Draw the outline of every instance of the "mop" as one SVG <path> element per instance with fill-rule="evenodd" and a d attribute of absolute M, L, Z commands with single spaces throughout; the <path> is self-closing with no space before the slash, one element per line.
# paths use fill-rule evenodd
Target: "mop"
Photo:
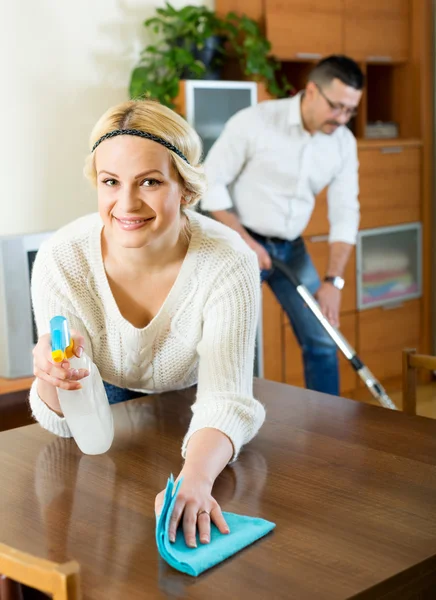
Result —
<path fill-rule="evenodd" d="M 322 313 L 318 303 L 309 291 L 298 279 L 287 264 L 272 257 L 273 266 L 279 270 L 295 287 L 300 296 L 321 324 L 350 363 L 371 393 L 383 407 L 397 411 L 397 408 L 386 392 L 382 385 L 375 377 L 358 356 L 356 352 L 340 332 L 337 328 L 333 327 Z"/>

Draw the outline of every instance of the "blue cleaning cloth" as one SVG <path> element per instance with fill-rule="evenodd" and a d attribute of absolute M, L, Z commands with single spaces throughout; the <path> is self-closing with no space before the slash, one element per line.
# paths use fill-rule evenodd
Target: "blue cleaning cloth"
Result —
<path fill-rule="evenodd" d="M 165 492 L 164 503 L 160 514 L 157 518 L 156 535 L 157 546 L 160 554 L 167 563 L 177 570 L 190 575 L 196 576 L 219 563 L 265 535 L 275 528 L 275 523 L 270 522 L 263 519 L 222 512 L 230 530 L 230 534 L 221 534 L 215 525 L 211 522 L 211 534 L 209 544 L 201 544 L 197 535 L 197 548 L 189 548 L 185 542 L 182 527 L 178 528 L 175 543 L 170 543 L 169 538 L 169 524 L 181 482 L 180 480 L 175 489 L 173 475 L 170 476 Z"/>

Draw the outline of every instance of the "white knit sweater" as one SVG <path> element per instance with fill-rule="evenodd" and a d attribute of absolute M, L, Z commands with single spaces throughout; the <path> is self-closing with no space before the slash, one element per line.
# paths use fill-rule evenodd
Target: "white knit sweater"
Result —
<path fill-rule="evenodd" d="M 83 217 L 62 228 L 41 246 L 34 263 L 32 279 L 32 300 L 39 335 L 49 332 L 49 320 L 56 315 L 66 316 L 71 329 L 77 329 L 85 338 L 85 350 L 97 366 L 104 381 L 119 387 L 151 393 L 183 389 L 198 383 L 196 400 L 192 407 L 193 416 L 182 446 L 183 457 L 189 437 L 200 428 L 211 427 L 224 432 L 232 441 L 236 457 L 242 445 L 255 436 L 265 417 L 264 407 L 253 398 L 252 385 L 255 339 L 260 299 L 259 269 L 256 256 L 235 232 L 219 223 L 192 211 L 187 211 L 192 233 L 188 250 L 177 279 L 158 313 L 144 329 L 137 329 L 121 315 L 108 283 L 101 254 L 101 237 L 102 223 L 98 213 Z M 60 436 L 70 437 L 71 433 L 65 420 L 49 409 L 38 396 L 35 381 L 30 392 L 30 403 L 33 414 L 43 427 Z"/>

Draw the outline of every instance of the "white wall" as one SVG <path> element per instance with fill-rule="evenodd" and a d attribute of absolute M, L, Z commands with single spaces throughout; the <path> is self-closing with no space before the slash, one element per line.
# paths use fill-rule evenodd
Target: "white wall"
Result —
<path fill-rule="evenodd" d="M 154 8 L 163 4 L 163 0 L 37 0 L 5 0 L 1 2 L 0 27 L 0 235 L 28 233 L 55 229 L 75 218 L 96 209 L 95 193 L 82 175 L 83 163 L 88 150 L 88 137 L 95 122 L 108 107 L 126 99 L 129 76 L 140 50 L 148 42 L 142 22 L 153 14 Z M 203 3 L 212 9 L 214 0 L 171 0 L 174 6 Z"/>

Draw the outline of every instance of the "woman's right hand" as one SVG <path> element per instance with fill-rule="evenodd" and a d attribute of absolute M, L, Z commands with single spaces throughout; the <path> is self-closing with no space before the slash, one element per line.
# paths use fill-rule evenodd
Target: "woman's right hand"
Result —
<path fill-rule="evenodd" d="M 80 380 L 89 375 L 89 371 L 85 369 L 75 369 L 70 367 L 70 362 L 66 359 L 59 363 L 55 363 L 52 358 L 51 349 L 51 339 L 50 334 L 45 334 L 40 337 L 33 351 L 34 375 L 40 380 L 53 386 L 68 390 L 76 390 L 81 388 Z M 71 331 L 71 337 L 74 342 L 74 353 L 79 359 L 82 354 L 84 346 L 84 338 L 77 331 Z"/>

